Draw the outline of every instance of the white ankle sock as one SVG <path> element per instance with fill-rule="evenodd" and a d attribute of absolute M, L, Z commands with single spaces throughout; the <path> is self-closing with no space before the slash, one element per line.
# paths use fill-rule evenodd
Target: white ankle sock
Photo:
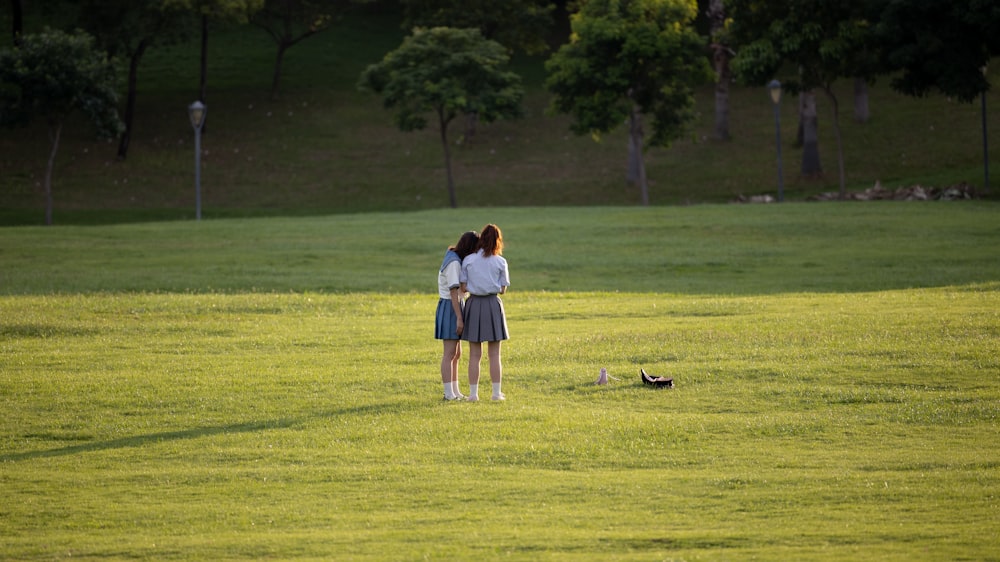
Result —
<path fill-rule="evenodd" d="M 501 383 L 492 383 L 492 394 L 494 397 L 502 395 L 501 390 Z"/>
<path fill-rule="evenodd" d="M 452 388 L 452 384 L 450 381 L 446 383 L 443 383 L 444 391 L 445 398 L 450 400 L 455 398 L 456 396 Z"/>
<path fill-rule="evenodd" d="M 470 384 L 469 387 L 469 397 L 478 397 L 478 384 Z"/>
<path fill-rule="evenodd" d="M 451 388 L 454 396 L 458 396 L 462 393 L 460 393 L 459 384 L 457 380 L 453 380 L 452 382 L 451 380 Z"/>

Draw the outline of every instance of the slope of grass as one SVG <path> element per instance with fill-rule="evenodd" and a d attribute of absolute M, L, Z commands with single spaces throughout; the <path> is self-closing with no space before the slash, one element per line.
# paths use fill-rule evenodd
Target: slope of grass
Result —
<path fill-rule="evenodd" d="M 267 99 L 275 49 L 263 31 L 250 27 L 216 30 L 210 39 L 209 123 L 203 146 L 203 194 L 206 217 L 428 209 L 447 206 L 442 150 L 435 130 L 407 134 L 397 131 L 378 100 L 354 90 L 359 71 L 399 44 L 403 33 L 392 11 L 350 17 L 332 30 L 301 43 L 288 52 L 279 101 Z M 93 141 L 82 126 L 67 132 L 60 150 L 54 184 L 57 222 L 108 222 L 194 216 L 193 136 L 185 113 L 198 88 L 198 46 L 194 40 L 175 46 L 152 49 L 143 61 L 137 118 L 128 160 L 115 161 L 115 144 Z M 543 58 L 517 58 L 514 66 L 529 79 L 524 120 L 480 126 L 474 139 L 460 139 L 461 125 L 454 126 L 455 168 L 460 206 L 634 205 L 639 191 L 624 182 L 626 140 L 623 129 L 604 136 L 600 143 L 569 134 L 567 117 L 547 114 L 549 96 L 541 88 Z M 843 120 L 849 186 L 864 189 L 873 185 L 982 183 L 982 136 L 978 104 L 959 104 L 940 97 L 913 100 L 893 93 L 882 82 L 872 89 L 872 121 L 864 125 L 853 123 L 847 110 Z M 732 98 L 732 143 L 717 143 L 708 139 L 713 117 L 713 93 L 707 86 L 698 92 L 698 118 L 689 135 L 669 148 L 652 150 L 648 156 L 651 198 L 656 205 L 724 201 L 741 194 L 774 193 L 777 185 L 772 107 L 764 88 L 734 87 Z M 38 223 L 42 215 L 41 180 L 48 144 L 47 134 L 40 124 L 31 129 L 0 132 L 0 224 Z M 802 180 L 797 173 L 799 152 L 791 146 L 796 126 L 794 99 L 787 98 L 782 106 L 787 198 L 796 200 L 837 187 L 836 155 L 828 101 L 821 99 L 821 153 L 827 174 L 820 180 Z M 850 107 L 850 83 L 836 89 L 843 107 Z M 987 100 L 992 108 L 1000 102 L 1000 94 L 992 92 Z M 991 126 L 997 122 L 996 112 L 989 112 Z"/>

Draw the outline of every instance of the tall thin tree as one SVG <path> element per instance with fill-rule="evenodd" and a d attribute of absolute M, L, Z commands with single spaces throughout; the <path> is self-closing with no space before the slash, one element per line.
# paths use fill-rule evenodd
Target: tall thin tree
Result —
<path fill-rule="evenodd" d="M 12 36 L 14 46 L 19 46 L 21 43 L 21 37 L 23 34 L 23 13 L 24 11 L 23 0 L 11 0 L 12 16 Z"/>
<path fill-rule="evenodd" d="M 571 130 L 577 134 L 589 134 L 595 137 L 627 123 L 629 158 L 625 174 L 635 174 L 640 193 L 640 203 L 647 206 L 650 201 L 643 152 L 646 147 L 665 146 L 680 136 L 693 117 L 693 88 L 708 81 L 712 73 L 705 56 L 705 41 L 695 31 L 692 24 L 697 12 L 695 0 L 589 0 L 571 17 L 572 33 L 569 43 L 563 45 L 546 63 L 548 74 L 546 86 L 555 95 L 551 109 L 572 116 Z M 643 120 L 651 120 L 651 133 L 647 138 Z"/>
<path fill-rule="evenodd" d="M 44 33 L 21 35 L 20 46 L 0 51 L 0 125 L 9 126 L 24 125 L 37 118 L 45 120 L 51 143 L 44 176 L 45 224 L 50 226 L 53 221 L 53 201 L 52 178 L 64 124 L 71 114 L 81 113 L 94 125 L 99 135 L 112 137 L 123 128 L 117 113 L 117 86 L 114 66 L 99 49 L 95 49 L 92 37 L 83 32 L 70 34 L 47 29 Z"/>
<path fill-rule="evenodd" d="M 715 91 L 715 123 L 713 136 L 717 140 L 727 141 L 731 139 L 729 124 L 730 109 L 729 96 L 731 78 L 730 61 L 735 52 L 730 48 L 724 0 L 710 0 L 709 9 L 707 13 L 710 24 L 711 47 L 716 78 Z"/>

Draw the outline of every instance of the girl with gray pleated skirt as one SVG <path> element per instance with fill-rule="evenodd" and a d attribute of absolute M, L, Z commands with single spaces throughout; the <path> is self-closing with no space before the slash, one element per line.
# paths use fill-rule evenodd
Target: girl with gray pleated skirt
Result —
<path fill-rule="evenodd" d="M 504 294 L 510 283 L 506 260 L 502 256 L 503 244 L 502 231 L 494 224 L 487 224 L 481 232 L 476 252 L 466 256 L 462 263 L 460 280 L 469 295 L 464 308 L 464 330 L 460 338 L 470 342 L 469 377 L 469 401 L 477 401 L 483 341 L 488 343 L 489 370 L 492 386 L 491 400 L 505 400 L 505 396 L 501 390 L 502 375 L 501 342 L 509 338 L 503 302 L 499 296 Z"/>

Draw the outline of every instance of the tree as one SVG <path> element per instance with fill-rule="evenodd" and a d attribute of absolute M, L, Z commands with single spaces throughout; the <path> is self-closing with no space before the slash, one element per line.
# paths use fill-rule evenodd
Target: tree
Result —
<path fill-rule="evenodd" d="M 731 139 L 729 128 L 729 88 L 732 77 L 730 67 L 730 61 L 734 53 L 729 44 L 728 23 L 723 0 L 711 0 L 707 14 L 710 23 L 711 45 L 714 69 L 716 74 L 715 101 L 715 116 L 714 139 L 726 141 Z"/>
<path fill-rule="evenodd" d="M 993 57 L 1000 55 L 1000 3 L 993 0 L 873 0 L 874 12 L 869 15 L 876 23 L 875 34 L 885 72 L 895 73 L 890 83 L 898 92 L 913 96 L 923 96 L 934 90 L 969 103 L 990 87 L 982 70 Z"/>
<path fill-rule="evenodd" d="M 571 18 L 572 35 L 569 42 L 561 47 L 546 63 L 548 74 L 546 86 L 555 95 L 551 109 L 573 116 L 571 131 L 594 136 L 611 131 L 625 121 L 629 124 L 630 161 L 635 163 L 642 204 L 649 205 L 649 199 L 643 152 L 645 146 L 666 146 L 681 135 L 686 125 L 693 117 L 693 86 L 708 81 L 712 73 L 707 62 L 705 41 L 690 27 L 698 9 L 694 0 L 588 0 Z M 644 115 L 652 118 L 652 134 L 646 140 L 643 122 Z"/>
<path fill-rule="evenodd" d="M 519 76 L 504 69 L 510 59 L 506 49 L 498 43 L 484 38 L 478 30 L 439 27 L 430 29 L 415 29 L 397 49 L 387 54 L 381 62 L 369 66 L 360 77 L 359 88 L 382 95 L 384 107 L 395 110 L 395 122 L 401 131 L 421 130 L 427 126 L 427 113 L 435 113 L 444 154 L 450 205 L 457 208 L 457 200 L 452 171 L 448 127 L 456 116 L 474 111 L 487 123 L 502 118 L 513 118 L 521 115 L 520 105 L 524 94 Z"/>
<path fill-rule="evenodd" d="M 838 155 L 838 168 L 841 197 L 847 196 L 842 136 L 839 121 L 839 101 L 832 88 L 835 81 L 842 78 L 868 78 L 874 75 L 873 37 L 869 21 L 866 17 L 867 0 L 845 0 L 838 2 L 817 2 L 813 0 L 792 0 L 782 3 L 762 3 L 755 0 L 730 0 L 730 12 L 733 18 L 733 33 L 739 47 L 732 66 L 747 83 L 764 85 L 785 69 L 795 69 L 794 73 L 782 77 L 782 85 L 792 93 L 805 92 L 804 100 L 807 108 L 815 107 L 808 93 L 815 89 L 821 89 L 831 102 Z M 803 115 L 804 128 L 803 175 L 809 175 L 806 165 L 813 159 L 818 163 L 818 141 L 812 143 L 817 137 L 808 112 Z"/>
<path fill-rule="evenodd" d="M 338 17 L 352 4 L 369 2 L 374 0 L 265 0 L 263 8 L 252 16 L 251 22 L 265 31 L 278 46 L 271 87 L 271 99 L 277 98 L 283 58 L 288 49 L 306 39 L 324 31 L 331 27 Z"/>
<path fill-rule="evenodd" d="M 125 127 L 120 137 L 117 154 L 119 159 L 126 159 L 132 135 L 137 92 L 139 66 L 146 51 L 155 44 L 167 44 L 178 41 L 191 29 L 192 15 L 181 7 L 159 0 L 81 0 L 79 25 L 96 38 L 97 43 L 111 56 L 127 59 L 129 65 L 124 123 Z"/>
<path fill-rule="evenodd" d="M 198 100 L 206 104 L 207 90 L 207 72 L 209 25 L 210 21 L 247 23 L 252 16 L 263 7 L 264 0 L 164 0 L 164 7 L 169 8 L 177 7 L 193 12 L 199 16 L 201 33 L 200 52 L 200 76 Z M 202 130 L 203 134 L 207 130 L 203 122 Z"/>
<path fill-rule="evenodd" d="M 497 41 L 513 52 L 524 52 L 528 54 L 539 54 L 549 49 L 547 38 L 553 24 L 552 15 L 555 6 L 546 0 L 402 0 L 404 29 L 443 27 L 478 29 L 486 39 Z M 470 139 L 475 136 L 478 117 L 474 112 L 466 116 L 465 138 Z"/>
<path fill-rule="evenodd" d="M 513 51 L 522 51 L 529 54 L 540 54 L 548 49 L 546 39 L 552 25 L 552 12 L 555 6 L 546 0 L 400 0 L 404 11 L 403 20 L 403 29 L 442 27 L 465 28 L 477 28 L 485 38 L 496 41 Z"/>
<path fill-rule="evenodd" d="M 13 46 L 20 46 L 20 38 L 23 33 L 23 13 L 24 11 L 23 0 L 11 0 L 12 18 L 12 30 Z"/>
<path fill-rule="evenodd" d="M 44 119 L 47 124 L 51 145 L 44 178 L 45 206 L 45 224 L 52 225 L 52 175 L 63 126 L 68 116 L 75 112 L 83 113 L 100 135 L 112 137 L 124 128 L 117 114 L 117 86 L 115 68 L 99 50 L 95 50 L 93 39 L 82 31 L 71 35 L 60 31 L 47 30 L 41 34 L 22 34 L 20 47 L 0 51 L 0 124 L 7 126 L 25 125 L 36 118 Z"/>

